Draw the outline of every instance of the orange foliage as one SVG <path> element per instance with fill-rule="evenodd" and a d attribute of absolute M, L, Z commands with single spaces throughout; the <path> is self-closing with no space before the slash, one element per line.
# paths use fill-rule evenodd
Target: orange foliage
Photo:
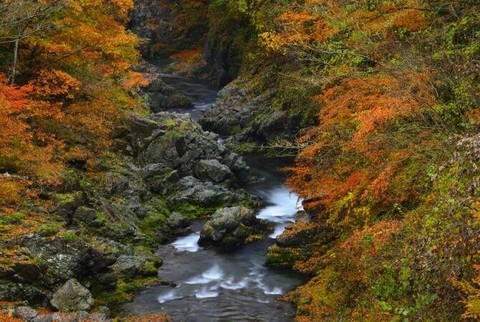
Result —
<path fill-rule="evenodd" d="M 33 96 L 38 111 L 46 112 L 51 111 L 50 115 L 35 115 L 35 131 L 47 133 L 72 145 L 80 144 L 92 156 L 110 145 L 110 134 L 115 124 L 120 118 L 124 110 L 135 108 L 139 103 L 129 90 L 136 89 L 147 84 L 141 75 L 128 70 L 132 65 L 137 63 L 139 55 L 135 47 L 139 44 L 137 37 L 125 29 L 124 24 L 133 5 L 133 0 L 84 0 L 82 1 L 67 1 L 65 7 L 53 22 L 56 32 L 45 37 L 34 35 L 28 39 L 31 46 L 42 48 L 35 64 L 44 68 L 35 72 L 36 77 L 32 82 L 34 87 Z M 56 154 L 61 158 L 61 152 Z"/>
<path fill-rule="evenodd" d="M 54 21 L 57 32 L 47 38 L 31 39 L 32 43 L 43 48 L 44 61 L 55 63 L 49 68 L 56 69 L 67 66 L 73 71 L 82 70 L 84 74 L 88 71 L 95 71 L 101 74 L 109 75 L 122 73 L 137 61 L 138 55 L 134 47 L 139 43 L 137 37 L 131 33 L 126 31 L 122 22 L 133 5 L 133 0 L 110 0 L 108 5 L 103 0 L 85 0 L 80 2 L 76 1 L 68 1 L 65 11 L 65 16 Z"/>
<path fill-rule="evenodd" d="M 266 32 L 260 35 L 264 46 L 271 50 L 286 53 L 286 48 L 292 46 L 302 48 L 307 48 L 313 43 L 321 44 L 333 39 L 338 35 L 343 36 L 341 31 L 350 31 L 345 34 L 353 37 L 346 37 L 344 45 L 348 48 L 354 48 L 358 51 L 364 51 L 379 60 L 383 58 L 380 51 L 383 42 L 376 39 L 374 47 L 364 48 L 358 40 L 364 37 L 372 37 L 387 39 L 392 37 L 397 31 L 406 32 L 414 32 L 425 29 L 428 25 L 425 13 L 422 9 L 422 3 L 418 0 L 414 0 L 379 2 L 370 8 L 367 4 L 357 1 L 346 1 L 350 4 L 327 0 L 309 0 L 302 6 L 296 6 L 294 11 L 288 11 L 276 18 L 277 32 Z M 356 35 L 353 31 L 358 32 Z"/>
<path fill-rule="evenodd" d="M 174 64 L 172 64 L 174 71 L 178 73 L 187 73 L 193 69 L 197 65 L 201 64 L 203 61 L 203 53 L 202 48 L 195 48 L 191 49 L 187 49 L 174 54 L 169 57 L 174 60 Z"/>
<path fill-rule="evenodd" d="M 313 98 L 325 107 L 321 110 L 320 117 L 323 125 L 327 126 L 342 121 L 354 119 L 359 126 L 352 138 L 352 147 L 360 148 L 361 143 L 371 133 L 391 120 L 403 116 L 407 115 L 424 106 L 432 106 L 435 101 L 435 97 L 430 89 L 425 84 L 429 76 L 425 73 L 411 73 L 403 75 L 372 77 L 364 79 L 349 79 L 339 85 L 334 86 L 326 90 L 322 95 Z"/>
<path fill-rule="evenodd" d="M 427 26 L 427 21 L 424 12 L 419 10 L 411 9 L 406 9 L 401 11 L 394 15 L 393 20 L 393 26 L 396 28 L 404 28 L 409 31 L 417 31 L 425 29 Z"/>
<path fill-rule="evenodd" d="M 304 11 L 297 12 L 289 11 L 274 19 L 279 26 L 279 31 L 275 33 L 271 32 L 266 32 L 260 35 L 264 45 L 269 49 L 273 51 L 285 51 L 285 47 L 292 46 L 305 45 L 314 42 L 323 42 L 334 36 L 339 31 L 338 27 L 330 24 L 327 20 L 314 14 Z"/>
<path fill-rule="evenodd" d="M 391 193 L 390 180 L 394 176 L 396 166 L 419 151 L 410 143 L 392 144 L 388 131 L 391 123 L 398 120 L 407 119 L 413 115 L 419 115 L 435 104 L 435 97 L 428 85 L 429 74 L 409 72 L 402 75 L 388 76 L 372 76 L 362 79 L 352 78 L 343 80 L 326 89 L 322 94 L 314 97 L 314 101 L 321 106 L 319 116 L 321 122 L 319 126 L 312 129 L 302 138 L 303 142 L 310 142 L 309 146 L 298 155 L 295 168 L 288 169 L 292 175 L 288 181 L 289 185 L 298 191 L 303 197 L 321 201 L 327 208 L 351 193 L 359 199 L 372 198 L 380 203 L 392 202 L 391 198 L 405 198 L 409 193 Z M 418 134 L 418 140 L 428 140 L 429 134 L 425 131 Z M 410 186 L 404 186 L 404 190 L 415 189 Z"/>
<path fill-rule="evenodd" d="M 51 100 L 53 101 L 69 99 L 74 99 L 76 94 L 79 90 L 80 82 L 76 79 L 70 75 L 62 71 L 58 70 L 46 71 L 48 70 L 41 70 L 37 78 L 34 83 L 35 88 L 34 93 L 38 98 L 43 99 Z"/>
<path fill-rule="evenodd" d="M 132 0 L 109 0 L 106 2 L 108 2 L 107 6 L 108 6 L 115 9 L 113 10 L 112 10 L 116 16 L 117 19 L 124 23 L 128 22 L 129 18 L 129 14 L 131 10 L 132 10 L 134 5 L 134 1 Z"/>
<path fill-rule="evenodd" d="M 370 195 L 374 197 L 375 199 L 379 199 L 386 195 L 389 187 L 390 181 L 394 174 L 394 166 L 387 166 L 378 176 L 376 179 L 374 179 L 366 189 L 362 197 L 362 198 L 366 198 Z"/>
<path fill-rule="evenodd" d="M 2 313 L 0 313 L 0 322 L 21 322 L 22 320 L 18 318 L 13 317 Z"/>
<path fill-rule="evenodd" d="M 137 316 L 132 317 L 128 317 L 124 320 L 127 322 L 169 322 L 173 320 L 166 314 L 164 313 L 153 314 L 152 312 L 152 314 L 148 314 Z"/>
<path fill-rule="evenodd" d="M 131 72 L 123 79 L 121 84 L 124 89 L 131 89 L 138 90 L 143 87 L 146 87 L 150 82 L 142 73 L 136 72 Z"/>
<path fill-rule="evenodd" d="M 15 204 L 19 202 L 21 197 L 21 192 L 24 188 L 24 182 L 10 178 L 0 178 L 0 207 L 4 207 Z"/>
<path fill-rule="evenodd" d="M 0 180 L 1 207 L 12 207 L 23 199 L 31 197 L 27 187 L 33 182 L 35 186 L 45 184 L 54 185 L 59 183 L 59 176 L 64 162 L 79 158 L 89 161 L 105 152 L 110 144 L 110 133 L 123 114 L 123 110 L 135 108 L 139 105 L 136 97 L 130 90 L 147 84 L 140 74 L 129 71 L 130 66 L 137 63 L 139 55 L 135 47 L 138 43 L 138 38 L 124 27 L 129 11 L 133 6 L 133 0 L 92 0 L 72 1 L 68 0 L 60 10 L 50 17 L 49 29 L 42 32 L 34 33 L 23 39 L 19 57 L 18 78 L 24 83 L 20 87 L 6 84 L 6 77 L 0 73 L 0 121 L 2 128 L 0 135 L 0 175 L 5 175 Z M 12 177 L 5 177 L 10 174 L 16 175 Z"/>
<path fill-rule="evenodd" d="M 39 114 L 34 102 L 28 99 L 28 95 L 33 92 L 33 86 L 29 85 L 21 87 L 17 87 L 5 84 L 5 76 L 0 73 L 0 122 L 2 125 L 2 130 L 0 133 L 0 172 L 7 172 L 38 176 L 44 179 L 53 179 L 58 173 L 60 165 L 52 160 L 52 156 L 56 146 L 38 146 L 35 142 L 38 138 L 40 141 L 49 140 L 48 136 L 36 135 L 30 131 L 30 127 L 27 123 L 28 119 L 33 116 Z"/>
<path fill-rule="evenodd" d="M 172 55 L 171 58 L 178 61 L 185 62 L 189 62 L 193 60 L 197 60 L 200 57 L 202 57 L 202 49 L 200 48 L 195 48 L 193 49 L 188 49 Z"/>
<path fill-rule="evenodd" d="M 356 232 L 351 236 L 341 245 L 341 249 L 345 251 L 355 262 L 359 262 L 364 261 L 366 257 L 375 256 L 381 247 L 387 243 L 394 234 L 400 230 L 401 226 L 399 221 L 395 220 L 384 220 L 372 226 L 363 228 L 363 229 Z"/>

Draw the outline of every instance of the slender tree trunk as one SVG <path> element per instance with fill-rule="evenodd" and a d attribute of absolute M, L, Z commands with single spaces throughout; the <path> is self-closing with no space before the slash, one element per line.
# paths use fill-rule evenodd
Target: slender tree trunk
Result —
<path fill-rule="evenodd" d="M 18 37 L 15 41 L 14 46 L 14 56 L 12 70 L 11 80 L 11 84 L 14 84 L 15 82 L 16 72 L 18 56 L 18 52 L 19 40 Z"/>

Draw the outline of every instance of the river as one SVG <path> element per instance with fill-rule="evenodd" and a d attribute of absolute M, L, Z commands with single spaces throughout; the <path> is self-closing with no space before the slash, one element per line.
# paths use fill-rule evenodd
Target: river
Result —
<path fill-rule="evenodd" d="M 179 238 L 169 245 L 163 246 L 158 250 L 158 255 L 163 258 L 164 264 L 159 270 L 159 277 L 163 280 L 175 282 L 177 287 L 163 286 L 156 286 L 148 288 L 137 295 L 132 302 L 125 305 L 124 309 L 133 315 L 166 311 L 176 321 L 289 321 L 293 320 L 294 311 L 290 304 L 279 300 L 279 296 L 291 290 L 302 283 L 302 277 L 289 271 L 272 269 L 264 266 L 266 250 L 274 242 L 274 238 L 284 230 L 285 225 L 294 220 L 295 215 L 301 208 L 301 201 L 283 185 L 285 177 L 278 169 L 286 164 L 281 160 L 275 160 L 256 155 L 246 155 L 245 159 L 254 173 L 263 180 L 244 187 L 249 192 L 260 196 L 266 200 L 266 206 L 260 210 L 257 216 L 270 222 L 276 229 L 266 240 L 248 245 L 239 250 L 229 253 L 199 247 L 197 243 L 203 222 L 199 221 L 194 224 L 192 234 Z M 194 109 L 176 111 L 192 114 L 192 118 L 199 120 L 204 110 L 213 106 L 217 92 L 206 84 L 171 75 L 162 75 L 165 81 L 194 102 Z"/>

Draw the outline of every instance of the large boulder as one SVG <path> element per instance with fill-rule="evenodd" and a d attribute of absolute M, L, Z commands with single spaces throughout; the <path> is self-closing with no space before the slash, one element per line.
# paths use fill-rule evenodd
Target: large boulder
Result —
<path fill-rule="evenodd" d="M 191 232 L 190 226 L 191 224 L 191 220 L 183 215 L 177 212 L 172 212 L 174 213 L 171 213 L 164 227 L 164 231 L 166 231 L 166 234 L 175 235 L 184 235 L 190 232 Z"/>
<path fill-rule="evenodd" d="M 115 261 L 115 256 L 94 248 L 89 245 L 80 239 L 69 237 L 63 237 L 46 238 L 37 235 L 29 237 L 29 236 L 13 241 L 19 245 L 23 246 L 25 251 L 33 258 L 38 259 L 42 264 L 38 269 L 36 265 L 16 265 L 13 267 L 18 281 L 32 283 L 46 288 L 50 288 L 74 277 L 82 277 L 92 273 L 95 276 L 109 271 L 108 266 L 112 265 Z"/>
<path fill-rule="evenodd" d="M 153 259 L 146 256 L 124 255 L 118 256 L 116 264 L 112 265 L 112 270 L 118 274 L 131 277 L 140 276 L 156 276 L 158 272 L 158 268 L 162 261 L 158 258 Z"/>
<path fill-rule="evenodd" d="M 210 220 L 206 222 L 200 234 L 199 244 L 203 246 L 210 245 L 214 245 L 229 248 L 239 246 L 260 238 L 272 229 L 267 223 L 256 218 L 254 211 L 244 207 L 238 206 L 221 209 L 215 212 Z"/>
<path fill-rule="evenodd" d="M 82 285 L 75 279 L 70 279 L 61 287 L 55 292 L 50 302 L 56 308 L 61 311 L 67 312 L 78 311 L 89 311 L 92 307 L 94 303 L 93 297 L 89 290 Z"/>
<path fill-rule="evenodd" d="M 219 161 L 215 159 L 209 160 L 202 160 L 197 163 L 194 168 L 194 172 L 195 176 L 201 180 L 206 180 L 214 182 L 219 183 L 232 179 L 234 176 L 232 172 L 229 167 L 223 164 Z"/>
<path fill-rule="evenodd" d="M 208 180 L 214 182 L 221 182 L 227 179 L 240 182 L 247 181 L 250 169 L 239 155 L 227 149 L 217 134 L 203 131 L 201 127 L 186 114 L 162 112 L 155 115 L 157 122 L 157 130 L 153 131 L 149 136 L 141 138 L 133 138 L 132 141 L 134 145 L 133 150 L 138 151 L 137 161 L 142 164 L 147 165 L 151 164 L 156 166 L 144 168 L 145 174 L 151 177 L 165 174 L 167 169 L 177 171 L 180 176 L 194 175 L 203 180 Z M 214 170 L 213 177 L 206 171 Z"/>
<path fill-rule="evenodd" d="M 32 304 L 41 304 L 46 298 L 42 291 L 37 288 L 33 286 L 28 284 L 9 281 L 0 279 L 0 301 L 16 301 L 20 300 L 27 301 Z"/>
<path fill-rule="evenodd" d="M 196 178 L 191 176 L 183 177 L 177 184 L 178 192 L 173 195 L 170 201 L 173 204 L 177 203 L 182 204 L 190 204 L 204 206 L 213 206 L 223 204 L 231 204 L 237 201 L 249 199 L 248 197 L 240 195 L 230 190 L 223 186 L 214 184 L 214 183 L 207 181 L 201 181 Z"/>

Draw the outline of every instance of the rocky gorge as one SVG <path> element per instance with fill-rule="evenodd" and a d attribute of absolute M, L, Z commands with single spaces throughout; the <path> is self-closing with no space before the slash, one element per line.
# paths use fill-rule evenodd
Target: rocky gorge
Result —
<path fill-rule="evenodd" d="M 162 262 L 152 247 L 171 241 L 178 236 L 190 233 L 193 220 L 213 214 L 203 227 L 198 243 L 203 246 L 214 246 L 227 251 L 264 238 L 274 230 L 266 221 L 256 218 L 256 210 L 265 203 L 261 198 L 242 189 L 246 184 L 262 179 L 255 176 L 242 157 L 225 146 L 219 134 L 206 131 L 189 114 L 167 111 L 174 110 L 188 111 L 195 108 L 195 102 L 163 81 L 164 75 L 158 67 L 145 62 L 138 68 L 150 82 L 142 91 L 149 98 L 151 115 L 132 114 L 115 132 L 112 147 L 114 152 L 123 155 L 122 159 L 108 166 L 108 173 L 98 181 L 83 174 L 80 166 L 73 169 L 66 178 L 62 191 L 49 195 L 53 201 L 51 209 L 44 209 L 57 218 L 36 232 L 13 240 L 1 242 L 6 249 L 14 247 L 21 248 L 23 256 L 0 266 L 0 299 L 13 302 L 21 299 L 30 305 L 48 305 L 62 312 L 77 312 L 79 319 L 109 320 L 110 308 L 129 300 L 131 292 L 151 283 L 157 283 L 157 271 Z M 45 321 L 73 318 L 72 315 L 42 314 L 29 307 L 19 306 L 13 309 L 14 315 L 26 321 Z M 173 281 L 159 281 L 168 285 Z M 88 313 L 93 307 L 95 313 Z"/>
<path fill-rule="evenodd" d="M 111 152 L 121 157 L 105 165 L 105 173 L 100 177 L 87 176 L 84 171 L 86 166 L 81 159 L 73 162 L 70 170 L 65 173 L 61 190 L 45 192 L 44 198 L 52 201 L 50 208 L 40 210 L 48 214 L 52 219 L 35 232 L 10 240 L 0 240 L 0 249 L 16 249 L 22 255 L 0 263 L 0 300 L 15 302 L 20 300 L 31 306 L 40 305 L 64 312 L 74 312 L 78 319 L 108 320 L 110 309 L 117 309 L 119 304 L 131 299 L 132 292 L 152 283 L 169 284 L 174 282 L 157 280 L 158 269 L 162 264 L 162 258 L 155 253 L 155 247 L 192 232 L 191 225 L 197 218 L 210 218 L 201 230 L 198 243 L 202 246 L 230 250 L 266 238 L 273 230 L 272 224 L 256 217 L 257 210 L 264 204 L 262 197 L 250 193 L 243 189 L 247 184 L 263 179 L 254 175 L 242 157 L 224 144 L 225 137 L 231 143 L 252 140 L 262 143 L 285 134 L 284 125 L 293 133 L 298 124 L 298 117 L 281 112 L 271 114 L 257 107 L 265 107 L 275 93 L 265 94 L 252 101 L 242 81 L 235 82 L 221 91 L 214 107 L 210 108 L 217 91 L 200 84 L 199 97 L 183 93 L 168 83 L 172 78 L 156 65 L 143 60 L 134 70 L 142 74 L 149 83 L 140 90 L 148 102 L 148 112 L 144 114 L 133 114 L 114 130 Z M 132 30 L 151 42 L 142 48 L 145 57 L 155 56 L 155 45 L 164 41 L 170 47 L 206 42 L 202 34 L 186 36 L 184 32 L 172 28 L 172 20 L 178 13 L 174 8 L 151 1 L 138 1 L 131 23 Z M 190 69 L 189 75 L 207 78 L 214 83 L 223 85 L 236 76 L 236 54 L 223 55 L 213 42 L 207 42 L 204 54 L 206 64 Z M 43 314 L 29 307 L 15 305 L 3 309 L 26 321 L 43 321 L 76 318 L 71 315 Z M 199 24 L 189 26 L 196 30 Z"/>
<path fill-rule="evenodd" d="M 480 4 L 471 0 L 339 1 L 178 0 L 48 1 L 20 0 L 0 2 L 0 295 L 0 321 L 218 321 L 447 321 L 476 320 L 480 315 L 480 175 L 478 164 L 480 28 Z"/>

